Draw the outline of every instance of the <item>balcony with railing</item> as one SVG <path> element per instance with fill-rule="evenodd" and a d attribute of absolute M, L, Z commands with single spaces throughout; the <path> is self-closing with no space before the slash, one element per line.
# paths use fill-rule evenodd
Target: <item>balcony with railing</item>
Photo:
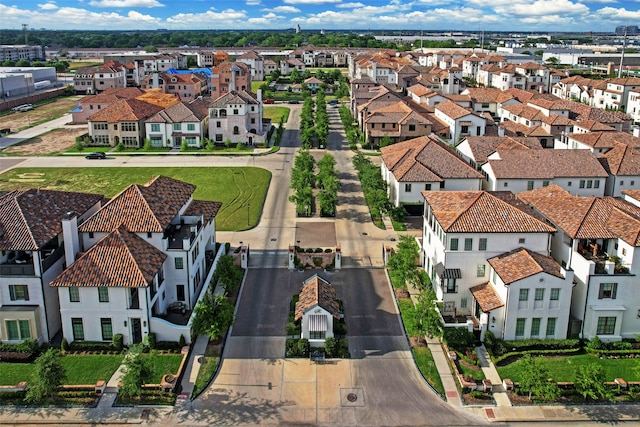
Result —
<path fill-rule="evenodd" d="M 202 222 L 200 221 L 190 223 L 186 221 L 177 224 L 172 224 L 165 230 L 164 237 L 167 241 L 167 249 L 183 249 L 188 250 L 191 246 L 202 228 Z"/>
<path fill-rule="evenodd" d="M 1 258 L 0 265 L 0 276 L 35 276 L 35 271 L 32 251 L 7 251 L 6 255 Z"/>
<path fill-rule="evenodd" d="M 602 250 L 602 244 L 595 242 L 580 241 L 578 245 L 577 251 L 580 257 L 587 263 L 593 263 L 593 270 L 590 274 L 599 274 L 603 275 L 607 274 L 611 275 L 624 274 L 629 274 L 629 267 L 623 264 L 620 258 L 616 256 L 609 256 L 606 252 Z"/>

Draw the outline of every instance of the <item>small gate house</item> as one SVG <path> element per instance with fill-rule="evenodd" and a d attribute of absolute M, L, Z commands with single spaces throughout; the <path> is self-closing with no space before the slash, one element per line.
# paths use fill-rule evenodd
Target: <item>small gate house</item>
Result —
<path fill-rule="evenodd" d="M 336 300 L 336 295 L 334 287 L 327 281 L 316 274 L 303 282 L 303 285 L 299 295 L 299 300 L 296 304 L 295 309 L 295 321 L 302 320 L 301 325 L 301 337 L 309 340 L 310 346 L 315 347 L 324 347 L 325 339 L 334 336 L 333 331 L 333 319 L 340 320 L 340 315 L 339 306 Z"/>

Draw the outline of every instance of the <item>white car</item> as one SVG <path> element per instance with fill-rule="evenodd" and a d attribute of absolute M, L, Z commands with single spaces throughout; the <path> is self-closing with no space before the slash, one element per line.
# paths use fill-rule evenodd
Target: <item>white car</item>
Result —
<path fill-rule="evenodd" d="M 34 109 L 34 108 L 33 104 L 24 104 L 12 108 L 13 111 L 18 112 L 25 112 Z"/>

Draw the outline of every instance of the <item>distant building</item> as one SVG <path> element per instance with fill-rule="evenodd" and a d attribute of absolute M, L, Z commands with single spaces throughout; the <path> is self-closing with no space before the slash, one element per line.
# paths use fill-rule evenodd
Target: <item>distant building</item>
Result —
<path fill-rule="evenodd" d="M 632 25 L 634 26 L 617 26 L 615 30 L 615 34 L 618 35 L 624 35 L 625 33 L 625 28 L 626 30 L 626 34 L 629 35 L 636 35 L 640 34 L 640 31 L 637 25 Z"/>
<path fill-rule="evenodd" d="M 0 45 L 0 62 L 4 62 L 6 60 L 14 60 L 12 61 L 27 60 L 31 61 L 38 60 L 44 60 L 45 56 L 43 48 L 40 46 L 16 45 Z"/>

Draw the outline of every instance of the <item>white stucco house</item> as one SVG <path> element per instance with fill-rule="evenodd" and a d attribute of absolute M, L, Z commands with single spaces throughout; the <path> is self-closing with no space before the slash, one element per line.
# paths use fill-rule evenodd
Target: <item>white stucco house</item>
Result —
<path fill-rule="evenodd" d="M 160 175 L 144 185 L 131 185 L 117 195 L 81 224 L 71 222 L 67 231 L 67 269 L 50 284 L 58 289 L 63 335 L 70 343 L 75 340 L 106 341 L 115 333 L 123 333 L 125 344 L 138 343 L 152 331 L 158 340 L 177 341 L 182 334 L 190 342 L 189 315 L 213 275 L 215 250 L 215 218 L 222 203 L 193 199 L 194 185 Z M 170 317 L 175 308 L 179 312 L 177 317 Z"/>
<path fill-rule="evenodd" d="M 265 142 L 266 135 L 268 130 L 263 121 L 263 107 L 260 94 L 256 96 L 243 90 L 239 91 L 233 90 L 209 103 L 208 107 L 209 113 L 209 138 L 216 143 L 221 144 L 228 140 L 235 144 L 240 143 L 247 145 Z"/>
<path fill-rule="evenodd" d="M 424 199 L 421 191 L 466 190 L 480 190 L 482 185 L 483 175 L 477 171 L 462 159 L 458 155 L 432 134 L 387 146 L 381 149 L 382 157 L 381 170 L 384 181 L 388 183 L 388 191 L 390 199 L 394 206 L 409 205 L 418 205 L 421 212 Z"/>
<path fill-rule="evenodd" d="M 452 101 L 446 101 L 435 105 L 435 117 L 440 120 L 448 126 L 451 137 L 450 143 L 456 144 L 462 138 L 468 136 L 481 136 L 485 134 L 486 119 L 483 117 L 460 106 Z"/>
<path fill-rule="evenodd" d="M 311 347 L 323 347 L 326 339 L 334 336 L 333 331 L 333 322 L 340 319 L 339 307 L 336 298 L 335 290 L 329 282 L 316 274 L 303 282 L 302 288 L 299 295 L 299 299 L 295 307 L 295 321 L 301 321 L 302 334 L 301 332 L 301 338 L 308 338 Z"/>
<path fill-rule="evenodd" d="M 180 148 L 183 142 L 187 143 L 188 147 L 202 147 L 202 141 L 208 134 L 208 103 L 203 99 L 197 99 L 190 102 L 180 102 L 157 113 L 145 121 L 145 127 L 147 139 L 149 139 L 152 147 L 169 147 Z"/>

